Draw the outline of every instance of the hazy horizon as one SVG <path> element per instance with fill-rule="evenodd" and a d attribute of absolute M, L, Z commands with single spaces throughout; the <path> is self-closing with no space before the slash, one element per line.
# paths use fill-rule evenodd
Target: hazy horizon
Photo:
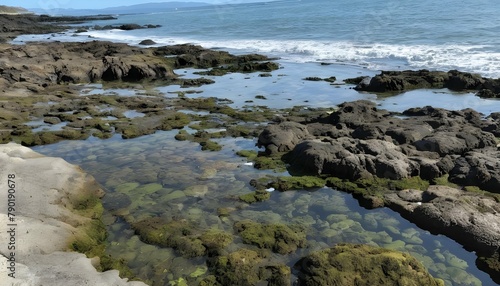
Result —
<path fill-rule="evenodd" d="M 111 7 L 126 6 L 148 3 L 178 2 L 203 2 L 213 4 L 232 4 L 256 2 L 263 2 L 263 0 L 174 0 L 170 1 L 152 0 L 108 0 L 110 1 L 94 0 L 81 1 L 71 0 L 28 0 L 24 1 L 14 0 L 3 0 L 1 4 L 9 6 L 20 7 L 28 9 L 32 8 L 43 9 L 66 9 L 70 8 L 75 9 L 99 9 Z"/>

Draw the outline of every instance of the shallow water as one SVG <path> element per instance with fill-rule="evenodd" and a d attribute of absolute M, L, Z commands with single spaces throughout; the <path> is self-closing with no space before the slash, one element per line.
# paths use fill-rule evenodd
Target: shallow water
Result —
<path fill-rule="evenodd" d="M 52 124 L 46 123 L 42 120 L 35 120 L 27 122 L 26 121 L 25 125 L 32 127 L 32 132 L 49 131 L 58 131 L 63 130 L 63 129 L 67 124 L 67 122 L 61 122 L 56 124 Z"/>
<path fill-rule="evenodd" d="M 304 191 L 273 192 L 269 201 L 249 205 L 236 201 L 234 197 L 251 191 L 249 180 L 267 175 L 280 175 L 267 171 L 260 171 L 244 164 L 246 160 L 235 155 L 235 151 L 255 148 L 253 139 L 227 139 L 217 140 L 224 148 L 218 152 L 202 152 L 196 143 L 176 141 L 173 137 L 178 131 L 168 131 L 124 141 L 117 136 L 107 140 L 101 140 L 92 137 L 84 141 L 66 141 L 50 145 L 34 147 L 35 151 L 51 156 L 59 156 L 82 167 L 96 178 L 106 189 L 108 193 L 103 199 L 107 209 L 105 220 L 110 231 L 108 252 L 114 257 L 127 259 L 134 272 L 141 277 L 164 282 L 206 271 L 204 258 L 186 259 L 171 249 L 143 244 L 123 219 L 115 220 L 111 215 L 112 209 L 131 223 L 146 217 L 166 214 L 187 219 L 204 229 L 217 228 L 233 233 L 233 223 L 245 219 L 268 223 L 300 223 L 308 228 L 308 247 L 289 255 L 274 255 L 271 259 L 292 265 L 301 257 L 315 250 L 326 248 L 340 242 L 365 243 L 408 252 L 422 261 L 432 274 L 445 280 L 447 285 L 494 285 L 488 276 L 475 267 L 475 255 L 464 250 L 455 242 L 441 235 L 433 235 L 416 227 L 389 209 L 365 210 L 350 195 L 328 188 Z M 217 217 L 218 207 L 235 207 L 228 218 Z M 132 203 L 123 209 L 117 196 L 120 192 L 129 196 Z M 228 248 L 233 249 L 249 246 L 241 244 L 237 238 Z"/>
<path fill-rule="evenodd" d="M 333 107 L 344 102 L 364 99 L 376 102 L 382 108 L 390 111 L 401 112 L 412 107 L 422 107 L 427 105 L 454 110 L 459 110 L 467 108 L 472 108 L 486 115 L 500 111 L 500 99 L 486 99 L 478 97 L 473 93 L 459 93 L 444 89 L 426 89 L 410 91 L 394 96 L 379 96 L 369 93 L 361 93 L 354 90 L 352 85 L 342 84 L 343 79 L 361 76 L 372 76 L 378 73 L 360 66 L 332 64 L 326 65 L 312 62 L 301 64 L 283 61 L 278 61 L 281 69 L 271 72 L 272 77 L 260 77 L 258 73 L 248 74 L 235 73 L 217 77 L 213 76 L 204 76 L 215 80 L 216 83 L 195 88 L 183 89 L 175 85 L 155 88 L 158 92 L 166 94 L 177 91 L 195 90 L 202 93 L 187 94 L 186 97 L 207 97 L 228 98 L 233 102 L 229 105 L 235 108 L 240 108 L 250 105 L 260 105 L 272 108 L 290 108 L 294 106 L 304 106 L 314 108 L 324 108 Z M 338 79 L 334 85 L 324 81 L 309 81 L 303 79 L 307 77 L 315 77 L 326 78 L 334 76 Z M 194 77 L 193 73 L 199 71 L 194 69 L 185 69 L 177 73 L 190 77 Z M 255 98 L 260 95 L 266 99 Z"/>

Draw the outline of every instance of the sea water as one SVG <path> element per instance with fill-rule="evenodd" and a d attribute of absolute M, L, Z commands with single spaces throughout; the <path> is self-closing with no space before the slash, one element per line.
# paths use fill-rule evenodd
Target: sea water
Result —
<path fill-rule="evenodd" d="M 89 37 L 136 44 L 145 39 L 152 39 L 160 45 L 169 44 L 192 43 L 201 45 L 207 48 L 218 48 L 226 50 L 263 53 L 295 62 L 312 62 L 316 61 L 362 65 L 374 70 L 385 69 L 430 69 L 445 70 L 454 69 L 482 74 L 483 76 L 500 77 L 500 16 L 500 6 L 493 0 L 466 1 L 462 0 L 426 0 L 418 1 L 396 0 L 285 0 L 280 1 L 230 5 L 218 5 L 194 8 L 181 8 L 169 11 L 159 11 L 149 14 L 123 15 L 112 21 L 98 21 L 91 23 L 100 25 L 132 23 L 162 25 L 160 28 L 125 31 L 118 30 L 94 31 L 79 34 L 66 40 L 81 40 Z M 48 36 L 22 36 L 16 40 L 45 39 Z"/>
<path fill-rule="evenodd" d="M 19 44 L 33 40 L 58 40 L 69 41 L 108 40 L 136 45 L 144 39 L 152 39 L 160 45 L 191 43 L 239 54 L 253 52 L 279 58 L 280 69 L 271 73 L 272 77 L 260 77 L 256 74 L 231 74 L 221 77 L 211 77 L 217 83 L 197 88 L 189 97 L 210 96 L 230 99 L 232 106 L 240 108 L 246 105 L 263 105 L 275 108 L 300 105 L 306 107 L 332 107 L 344 101 L 367 99 L 377 102 L 380 107 L 395 111 L 417 106 L 431 105 L 451 109 L 473 108 L 485 114 L 500 111 L 500 100 L 481 99 L 470 93 L 454 93 L 447 90 L 417 90 L 386 98 L 354 91 L 351 85 L 341 84 L 344 78 L 375 74 L 380 70 L 428 69 L 433 70 L 457 69 L 492 77 L 500 76 L 499 6 L 491 0 L 463 1 L 397 1 L 325 0 L 305 1 L 291 0 L 248 4 L 210 6 L 172 11 L 160 11 L 150 14 L 122 15 L 112 21 L 98 21 L 82 25 L 99 25 L 132 23 L 163 25 L 157 29 L 93 31 L 75 34 L 74 29 L 61 34 L 20 36 L 14 42 Z M 265 222 L 301 221 L 311 226 L 310 249 L 302 250 L 295 255 L 276 258 L 291 265 L 303 254 L 341 242 L 367 243 L 410 252 L 423 262 L 433 275 L 444 279 L 447 285 L 494 285 L 491 279 L 475 267 L 474 254 L 466 252 L 457 244 L 442 236 L 435 236 L 421 230 L 387 209 L 364 210 L 348 195 L 326 188 L 313 192 L 301 191 L 281 193 L 274 192 L 270 200 L 243 208 L 232 214 L 228 222 L 220 221 L 214 213 L 219 201 L 251 191 L 248 180 L 268 173 L 253 169 L 234 154 L 235 150 L 255 148 L 253 140 L 233 139 L 219 139 L 224 150 L 213 153 L 200 152 L 198 144 L 175 141 L 175 131 L 158 133 L 131 140 L 123 140 L 117 137 L 107 140 L 68 141 L 33 148 L 46 155 L 59 156 L 82 167 L 97 178 L 111 195 L 119 184 L 134 181 L 150 185 L 156 173 L 175 174 L 178 186 L 170 186 L 172 192 L 184 190 L 192 185 L 203 184 L 208 186 L 208 191 L 201 199 L 193 200 L 178 198 L 164 204 L 155 204 L 157 198 L 138 194 L 138 202 L 145 203 L 127 211 L 132 215 L 156 215 L 164 211 L 188 217 L 194 221 L 203 218 L 202 227 L 216 227 L 230 231 L 233 221 L 249 218 Z M 128 259 L 133 270 L 143 278 L 152 278 L 156 274 L 155 264 L 170 267 L 164 276 L 154 278 L 166 281 L 182 277 L 205 265 L 203 260 L 186 260 L 170 249 L 162 249 L 141 243 L 123 220 L 110 223 L 109 251 L 115 256 Z M 303 80 L 306 76 L 337 77 L 338 85 Z M 160 94 L 183 90 L 178 86 L 157 87 Z M 193 70 L 177 70 L 178 74 L 188 77 L 196 77 Z M 196 178 L 206 171 L 214 176 L 200 181 Z M 105 87 L 88 87 L 105 93 Z M 258 99 L 257 95 L 265 96 L 266 100 Z"/>

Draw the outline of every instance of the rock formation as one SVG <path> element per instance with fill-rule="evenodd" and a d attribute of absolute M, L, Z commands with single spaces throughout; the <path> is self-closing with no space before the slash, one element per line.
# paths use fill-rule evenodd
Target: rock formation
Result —
<path fill-rule="evenodd" d="M 15 248 L 8 249 L 6 242 L 0 249 L 0 275 L 7 284 L 38 285 L 146 285 L 141 282 L 129 282 L 119 277 L 117 269 L 100 273 L 94 267 L 99 265 L 99 258 L 89 259 L 84 254 L 67 251 L 72 243 L 91 239 L 91 226 L 100 214 L 98 204 L 94 206 L 89 202 L 98 202 L 103 193 L 92 177 L 84 173 L 81 169 L 58 158 L 45 157 L 25 147 L 12 143 L 0 145 L 0 175 L 2 179 L 1 202 L 7 202 L 8 194 L 14 194 L 12 209 L 7 209 L 7 203 L 0 205 L 0 221 L 1 227 L 0 240 L 4 242 L 10 241 Z M 15 235 L 8 234 L 6 227 L 15 229 Z M 7 185 L 14 190 L 8 192 Z M 8 273 L 14 273 L 10 278 Z M 9 269 L 12 265 L 16 268 Z M 11 264 L 14 258 L 15 264 Z"/>

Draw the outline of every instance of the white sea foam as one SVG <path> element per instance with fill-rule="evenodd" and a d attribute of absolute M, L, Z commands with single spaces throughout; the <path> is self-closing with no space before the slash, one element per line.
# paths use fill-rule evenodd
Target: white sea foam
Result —
<path fill-rule="evenodd" d="M 114 30 L 92 31 L 76 34 L 71 31 L 66 33 L 53 35 L 25 35 L 18 38 L 15 42 L 58 40 L 65 41 L 75 41 L 104 40 L 128 43 L 137 46 L 143 39 L 151 39 L 159 45 L 167 45 L 188 43 L 197 44 L 207 48 L 215 48 L 228 50 L 234 53 L 246 53 L 251 52 L 262 53 L 281 58 L 287 61 L 302 63 L 315 61 L 361 65 L 373 70 L 406 69 L 418 69 L 445 70 L 456 69 L 469 72 L 478 73 L 484 76 L 496 78 L 500 77 L 500 52 L 487 45 L 460 45 L 456 44 L 442 45 L 408 45 L 386 44 L 361 44 L 345 41 L 284 40 L 251 39 L 231 40 L 192 39 L 187 37 L 164 37 L 152 34 L 133 34 L 128 31 Z"/>

